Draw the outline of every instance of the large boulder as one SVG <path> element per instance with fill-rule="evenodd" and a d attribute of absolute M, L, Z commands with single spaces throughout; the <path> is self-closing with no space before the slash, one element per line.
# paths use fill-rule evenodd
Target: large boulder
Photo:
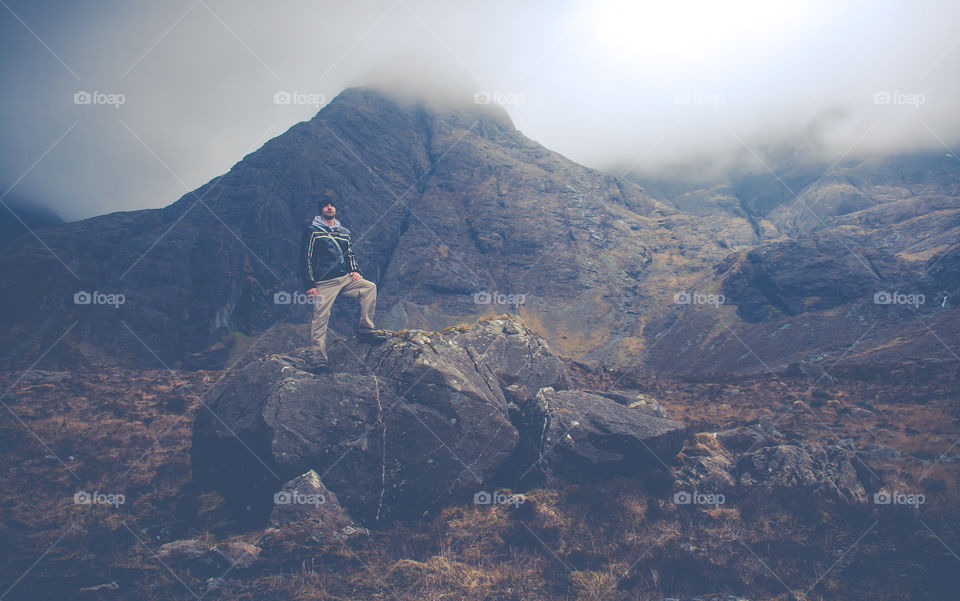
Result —
<path fill-rule="evenodd" d="M 497 484 L 512 484 L 542 470 L 575 478 L 609 472 L 636 473 L 670 460 L 681 448 L 682 426 L 598 395 L 572 390 L 556 390 L 569 385 L 561 360 L 516 318 L 500 318 L 439 333 L 415 330 L 398 333 L 379 347 L 344 338 L 330 343 L 328 370 L 314 370 L 308 352 L 267 356 L 249 364 L 225 382 L 197 416 L 193 434 L 192 463 L 196 483 L 218 489 L 232 508 L 263 522 L 271 511 L 279 519 L 273 495 L 283 487 L 304 486 L 319 495 L 331 490 L 351 517 L 365 524 L 418 516 L 447 502 L 461 500 Z"/>
<path fill-rule="evenodd" d="M 470 337 L 416 332 L 374 347 L 350 339 L 330 345 L 331 374 L 309 373 L 299 358 L 275 354 L 251 363 L 225 383 L 198 416 L 194 427 L 192 456 L 195 479 L 215 485 L 237 507 L 262 516 L 272 508 L 272 496 L 287 481 L 313 468 L 353 516 L 367 522 L 419 514 L 438 503 L 476 491 L 514 451 L 519 434 L 511 423 L 499 381 L 479 359 L 482 350 L 468 344 Z"/>
<path fill-rule="evenodd" d="M 606 476 L 614 474 L 635 475 L 653 468 L 666 467 L 682 448 L 685 428 L 678 422 L 653 416 L 641 410 L 632 409 L 605 397 L 577 390 L 557 390 L 545 388 L 540 390 L 525 411 L 523 430 L 525 459 L 529 462 L 521 475 L 540 470 L 552 475 L 560 475 L 576 478 Z"/>
<path fill-rule="evenodd" d="M 560 357 L 553 353 L 546 341 L 522 325 L 518 320 L 505 318 L 489 320 L 463 330 L 455 330 L 450 333 L 451 340 L 465 348 L 478 364 L 485 364 L 505 387 L 521 386 L 533 394 L 545 386 L 560 389 L 569 387 L 568 378 Z"/>

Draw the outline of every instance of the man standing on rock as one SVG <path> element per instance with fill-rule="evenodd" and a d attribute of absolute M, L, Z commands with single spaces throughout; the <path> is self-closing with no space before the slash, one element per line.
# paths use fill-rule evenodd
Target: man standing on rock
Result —
<path fill-rule="evenodd" d="M 331 308 L 338 295 L 358 299 L 360 310 L 358 337 L 361 341 L 373 344 L 381 344 L 386 338 L 374 332 L 373 318 L 376 304 L 377 288 L 374 283 L 362 277 L 350 239 L 350 231 L 336 218 L 337 210 L 335 203 L 328 200 L 321 200 L 319 204 L 320 214 L 306 227 L 301 240 L 301 274 L 307 294 L 313 298 L 314 313 L 311 325 L 311 334 L 314 362 L 321 367 L 326 365 L 327 359 L 325 339 Z"/>

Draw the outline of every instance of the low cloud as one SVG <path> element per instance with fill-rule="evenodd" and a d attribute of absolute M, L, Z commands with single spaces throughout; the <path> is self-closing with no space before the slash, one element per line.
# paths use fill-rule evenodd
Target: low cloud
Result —
<path fill-rule="evenodd" d="M 574 160 L 605 170 L 663 174 L 676 164 L 702 165 L 702 173 L 794 152 L 796 159 L 833 161 L 839 158 L 930 148 L 951 152 L 960 137 L 960 114 L 955 109 L 960 87 L 960 50 L 953 25 L 960 20 L 960 6 L 939 3 L 928 7 L 822 3 L 690 2 L 675 8 L 614 0 L 518 3 L 497 0 L 469 6 L 435 0 L 342 3 L 286 2 L 266 6 L 252 1 L 136 5 L 117 11 L 115 3 L 92 2 L 53 13 L 24 0 L 9 1 L 10 10 L 0 20 L 6 92 L 0 100 L 6 130 L 0 145 L 0 184 L 74 219 L 110 211 L 164 206 L 230 168 L 233 163 L 297 121 L 311 118 L 319 107 L 350 85 L 373 85 L 446 98 L 482 99 L 503 105 L 524 134 Z M 105 102 L 76 103 L 74 96 L 82 91 Z"/>

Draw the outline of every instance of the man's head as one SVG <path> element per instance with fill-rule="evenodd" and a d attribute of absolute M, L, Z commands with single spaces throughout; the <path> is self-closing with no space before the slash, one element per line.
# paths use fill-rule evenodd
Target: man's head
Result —
<path fill-rule="evenodd" d="M 329 200 L 322 200 L 318 202 L 321 217 L 327 219 L 331 219 L 335 218 L 337 210 L 334 202 Z"/>

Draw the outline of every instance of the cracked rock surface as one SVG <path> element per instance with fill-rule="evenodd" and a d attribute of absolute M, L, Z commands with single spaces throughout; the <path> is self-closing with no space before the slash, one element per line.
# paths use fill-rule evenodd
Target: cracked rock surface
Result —
<path fill-rule="evenodd" d="M 442 333 L 420 331 L 401 333 L 376 348 L 353 339 L 331 343 L 329 373 L 311 373 L 309 363 L 300 355 L 273 355 L 251 362 L 221 385 L 194 423 L 192 457 L 194 480 L 219 490 L 238 511 L 263 519 L 274 507 L 273 495 L 288 481 L 312 469 L 352 517 L 366 524 L 417 516 L 451 501 L 464 499 L 495 484 L 499 474 L 526 472 L 509 467 L 514 463 L 531 463 L 552 450 L 542 446 L 543 414 L 533 397 L 550 396 L 551 433 L 562 426 L 569 415 L 579 415 L 585 429 L 578 430 L 576 440 L 562 446 L 542 466 L 576 477 L 579 468 L 590 470 L 597 462 L 634 468 L 653 462 L 650 451 L 662 453 L 665 460 L 677 453 L 682 425 L 634 411 L 606 398 L 577 391 L 553 391 L 568 385 L 561 361 L 544 342 L 515 319 L 504 318 Z"/>

